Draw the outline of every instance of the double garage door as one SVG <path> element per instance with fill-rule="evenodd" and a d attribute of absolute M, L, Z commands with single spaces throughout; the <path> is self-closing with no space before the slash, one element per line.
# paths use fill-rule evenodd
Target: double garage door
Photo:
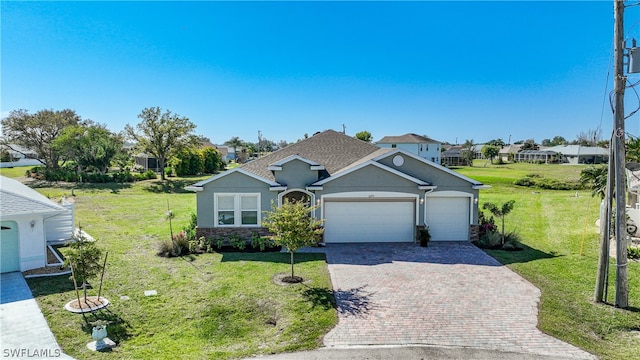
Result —
<path fill-rule="evenodd" d="M 323 210 L 325 231 L 324 236 L 325 243 L 415 242 L 416 214 L 416 206 L 415 199 L 379 201 L 365 200 L 341 201 L 325 200 Z M 426 216 L 433 241 L 468 241 L 469 237 L 470 201 L 469 197 L 427 197 L 426 208 Z"/>

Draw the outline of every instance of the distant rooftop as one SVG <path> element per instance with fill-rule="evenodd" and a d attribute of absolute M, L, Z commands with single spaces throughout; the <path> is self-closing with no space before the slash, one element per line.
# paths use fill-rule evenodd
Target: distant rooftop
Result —
<path fill-rule="evenodd" d="M 405 143 L 441 143 L 441 142 L 430 138 L 412 133 L 409 133 L 404 135 L 398 136 L 386 136 L 377 142 L 379 144 L 394 143 L 392 144 Z"/>

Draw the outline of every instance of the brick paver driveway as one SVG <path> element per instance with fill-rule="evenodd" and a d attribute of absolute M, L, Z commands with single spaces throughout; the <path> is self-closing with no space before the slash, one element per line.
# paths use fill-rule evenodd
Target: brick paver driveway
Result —
<path fill-rule="evenodd" d="M 324 343 L 327 347 L 370 345 L 424 345 L 469 347 L 585 359 L 594 358 L 591 354 L 539 331 L 536 327 L 540 290 L 471 244 L 459 243 L 432 242 L 426 249 L 413 244 L 330 244 L 326 246 L 327 260 L 339 311 L 339 324 L 325 336 Z"/>

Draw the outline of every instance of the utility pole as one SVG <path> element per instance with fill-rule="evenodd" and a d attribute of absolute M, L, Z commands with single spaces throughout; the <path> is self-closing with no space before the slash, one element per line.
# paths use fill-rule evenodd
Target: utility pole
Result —
<path fill-rule="evenodd" d="M 262 135 L 260 130 L 258 130 L 258 147 L 257 145 L 258 151 L 258 158 L 260 157 L 261 151 L 261 135 Z"/>
<path fill-rule="evenodd" d="M 626 82 L 626 78 L 624 74 L 624 0 L 614 0 L 614 71 L 615 75 L 614 81 L 615 104 L 613 134 L 613 138 L 615 146 L 614 150 L 616 218 L 615 227 L 616 251 L 616 281 L 615 306 L 621 308 L 628 308 L 627 252 L 626 235 L 626 195 L 625 138 L 624 97 Z"/>

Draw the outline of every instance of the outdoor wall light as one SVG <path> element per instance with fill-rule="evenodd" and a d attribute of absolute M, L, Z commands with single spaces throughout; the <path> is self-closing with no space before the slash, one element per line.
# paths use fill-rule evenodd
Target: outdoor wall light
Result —
<path fill-rule="evenodd" d="M 35 220 L 31 220 L 30 223 L 29 222 L 31 228 L 34 229 L 36 221 L 35 223 Z"/>
<path fill-rule="evenodd" d="M 478 203 L 478 198 L 476 197 L 475 196 L 473 201 L 475 202 L 473 203 L 477 205 Z"/>
<path fill-rule="evenodd" d="M 423 205 L 424 203 L 424 198 L 420 198 L 419 201 L 420 205 Z"/>

